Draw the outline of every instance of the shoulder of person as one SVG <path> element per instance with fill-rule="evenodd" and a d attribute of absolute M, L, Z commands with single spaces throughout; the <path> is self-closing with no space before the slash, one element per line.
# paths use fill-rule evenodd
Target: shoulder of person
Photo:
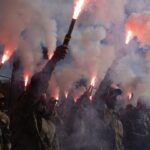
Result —
<path fill-rule="evenodd" d="M 0 119 L 3 123 L 8 124 L 10 123 L 10 119 L 9 119 L 8 115 L 0 111 Z"/>

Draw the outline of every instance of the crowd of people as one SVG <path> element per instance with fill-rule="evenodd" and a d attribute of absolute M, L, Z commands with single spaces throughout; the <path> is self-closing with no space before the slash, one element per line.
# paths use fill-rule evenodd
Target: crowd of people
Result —
<path fill-rule="evenodd" d="M 149 109 L 142 99 L 139 99 L 136 106 L 129 104 L 124 108 L 118 108 L 117 104 L 118 96 L 122 95 L 123 91 L 119 88 L 115 88 L 108 84 L 106 89 L 98 89 L 100 94 L 98 96 L 94 96 L 92 102 L 89 96 L 90 94 L 88 90 L 78 99 L 76 103 L 73 102 L 72 98 L 68 98 L 68 100 L 57 106 L 54 98 L 48 96 L 46 93 L 48 86 L 48 82 L 57 63 L 59 60 L 64 59 L 67 52 L 67 47 L 63 46 L 57 47 L 52 58 L 47 63 L 43 69 L 32 77 L 29 85 L 25 92 L 19 97 L 14 106 L 8 114 L 3 108 L 4 96 L 0 94 L 0 150 L 150 150 L 150 146 L 149 142 L 150 138 L 150 111 Z"/>

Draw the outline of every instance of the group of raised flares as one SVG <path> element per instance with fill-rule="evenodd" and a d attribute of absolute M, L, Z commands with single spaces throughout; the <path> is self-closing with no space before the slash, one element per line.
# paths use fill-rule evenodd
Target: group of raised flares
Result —
<path fill-rule="evenodd" d="M 86 0 L 76 0 L 73 14 L 73 19 L 77 19 L 83 8 Z M 5 49 L 3 54 L 1 60 L 0 64 L 2 65 L 8 61 L 12 55 L 14 53 L 9 49 Z M 28 87 L 30 76 L 30 71 L 28 70 L 24 70 L 24 76 L 23 74 L 24 80 L 24 86 L 26 90 L 27 85 Z M 131 30 L 127 30 L 126 35 L 125 44 L 129 44 L 130 41 L 133 37 L 133 32 Z M 95 85 L 96 80 L 96 76 L 93 76 L 91 80 L 90 86 L 94 87 Z M 59 92 L 56 92 L 54 95 L 55 99 L 58 100 L 59 98 Z M 68 93 L 68 91 L 64 91 L 64 95 L 66 99 L 67 99 L 69 91 Z M 74 102 L 76 102 L 78 98 L 78 96 L 74 96 Z M 52 56 L 52 53 L 49 53 L 49 60 Z M 131 99 L 132 95 L 133 94 L 129 94 L 129 99 Z M 92 95 L 89 96 L 90 100 L 92 100 Z"/>

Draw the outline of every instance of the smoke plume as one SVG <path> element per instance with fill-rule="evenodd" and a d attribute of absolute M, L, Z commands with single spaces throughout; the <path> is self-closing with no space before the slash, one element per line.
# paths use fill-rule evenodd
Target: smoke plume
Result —
<path fill-rule="evenodd" d="M 150 12 L 148 11 L 146 12 L 138 13 L 134 13 L 128 17 L 126 25 L 126 30 L 131 30 L 133 34 L 133 36 L 136 36 L 141 43 L 144 44 L 150 44 L 150 24 L 149 26 L 150 22 Z"/>

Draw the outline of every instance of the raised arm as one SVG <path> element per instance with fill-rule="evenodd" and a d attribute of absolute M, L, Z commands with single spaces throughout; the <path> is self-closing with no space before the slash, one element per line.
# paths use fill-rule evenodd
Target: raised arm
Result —
<path fill-rule="evenodd" d="M 52 56 L 51 60 L 49 60 L 45 66 L 42 70 L 42 71 L 39 72 L 32 76 L 34 77 L 31 78 L 31 82 L 27 91 L 29 97 L 35 100 L 36 101 L 41 97 L 42 93 L 46 92 L 46 91 L 48 87 L 48 82 L 50 79 L 53 71 L 58 61 L 59 61 L 64 58 L 67 53 L 67 47 L 66 47 L 62 45 L 62 46 L 57 47 L 55 51 L 53 56 Z"/>

